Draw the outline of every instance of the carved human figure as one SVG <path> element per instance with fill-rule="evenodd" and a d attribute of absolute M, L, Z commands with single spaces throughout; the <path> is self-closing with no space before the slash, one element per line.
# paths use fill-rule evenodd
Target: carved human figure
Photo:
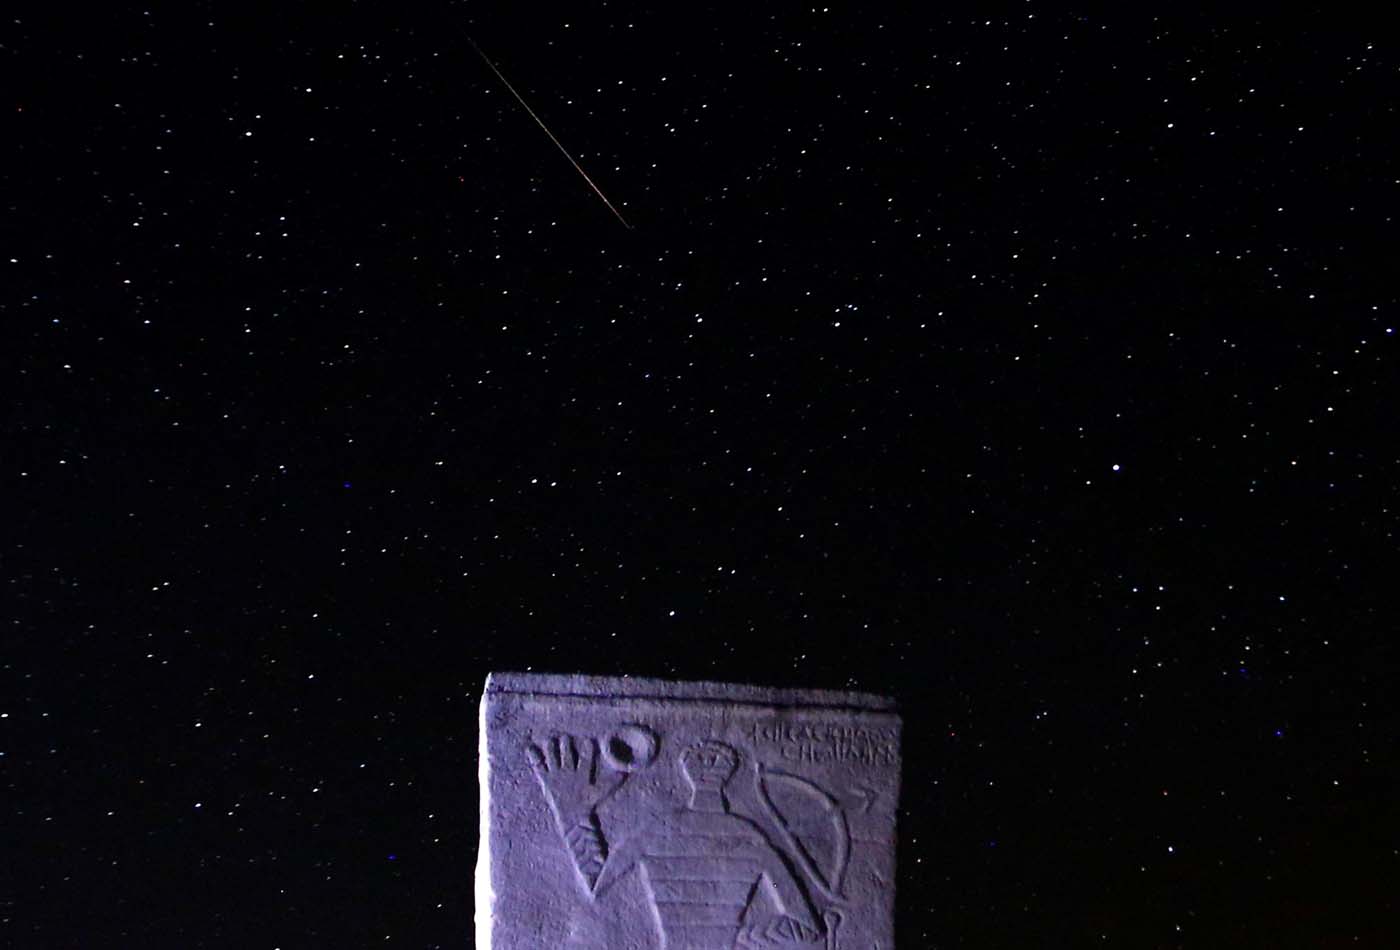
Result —
<path fill-rule="evenodd" d="M 641 872 L 665 950 L 747 950 L 751 948 L 811 947 L 822 942 L 824 930 L 787 862 L 755 822 L 731 812 L 724 788 L 738 768 L 739 755 L 730 745 L 703 740 L 683 750 L 678 764 L 691 793 L 688 805 L 643 826 L 610 849 L 597 820 L 597 807 L 622 785 L 624 774 L 599 774 L 596 742 L 561 735 L 526 751 L 587 894 L 596 900 L 634 867 Z"/>

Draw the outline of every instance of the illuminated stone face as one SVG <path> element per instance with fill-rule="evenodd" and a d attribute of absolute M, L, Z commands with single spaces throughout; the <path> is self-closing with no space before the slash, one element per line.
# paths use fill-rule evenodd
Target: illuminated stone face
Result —
<path fill-rule="evenodd" d="M 477 950 L 746 950 L 750 948 L 891 949 L 896 807 L 898 802 L 900 721 L 890 700 L 864 694 L 598 677 L 492 674 L 481 707 L 481 848 L 477 871 Z"/>

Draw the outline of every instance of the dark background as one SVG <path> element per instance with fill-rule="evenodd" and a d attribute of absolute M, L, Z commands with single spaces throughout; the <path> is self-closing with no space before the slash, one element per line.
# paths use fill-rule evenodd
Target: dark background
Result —
<path fill-rule="evenodd" d="M 469 947 L 476 818 L 475 709 L 488 670 L 581 671 L 865 689 L 897 695 L 907 720 L 899 901 L 900 947 L 1384 947 L 1396 945 L 1397 791 L 1393 600 L 1400 460 L 1395 438 L 1396 50 L 1377 28 L 1314 12 L 1295 21 L 1109 18 L 1036 4 L 916 12 L 923 4 L 588 4 L 117 5 L 7 12 L 0 34 L 5 69 L 0 341 L 3 380 L 0 719 L 5 945 L 20 947 Z M 632 225 L 617 220 L 470 47 L 470 33 Z"/>

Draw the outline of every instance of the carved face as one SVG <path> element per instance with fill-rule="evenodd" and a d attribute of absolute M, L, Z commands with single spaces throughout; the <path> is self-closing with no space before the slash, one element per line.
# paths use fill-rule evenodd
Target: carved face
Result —
<path fill-rule="evenodd" d="M 682 754 L 680 760 L 682 771 L 689 783 L 696 788 L 722 788 L 738 767 L 738 754 L 730 746 L 714 741 L 703 741 L 686 749 Z"/>

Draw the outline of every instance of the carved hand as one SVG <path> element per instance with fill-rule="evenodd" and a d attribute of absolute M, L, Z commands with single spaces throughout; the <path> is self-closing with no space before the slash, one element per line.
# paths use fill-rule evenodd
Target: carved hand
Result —
<path fill-rule="evenodd" d="M 540 745 L 531 744 L 526 751 L 534 772 L 551 804 L 562 831 L 590 817 L 599 804 L 615 792 L 626 776 L 617 773 L 600 782 L 597 768 L 598 748 L 596 741 L 590 738 L 577 739 L 569 735 L 559 735 L 546 740 Z"/>
<path fill-rule="evenodd" d="M 527 756 L 554 814 L 560 835 L 569 851 L 587 892 L 593 894 L 607 859 L 608 847 L 596 817 L 596 807 L 620 786 L 626 776 L 616 773 L 601 783 L 597 772 L 598 745 L 594 739 L 577 740 L 570 735 L 558 735 L 547 740 L 541 745 L 527 745 Z"/>

